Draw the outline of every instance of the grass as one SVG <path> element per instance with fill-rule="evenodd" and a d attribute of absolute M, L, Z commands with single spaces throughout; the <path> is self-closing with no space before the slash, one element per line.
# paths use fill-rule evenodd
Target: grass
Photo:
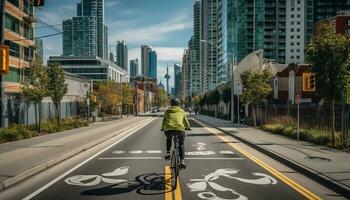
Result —
<path fill-rule="evenodd" d="M 0 132 L 0 143 L 4 143 L 9 142 L 35 137 L 41 135 L 49 134 L 64 131 L 73 129 L 86 126 L 88 125 L 87 122 L 81 119 L 63 119 L 60 125 L 54 120 L 50 120 L 41 124 L 41 133 L 38 133 L 35 125 L 26 126 L 24 125 L 13 124 L 8 127 L 9 128 L 1 129 Z"/>
<path fill-rule="evenodd" d="M 320 145 L 329 146 L 331 146 L 331 133 L 323 130 L 311 129 L 302 129 L 304 128 L 300 129 L 299 136 L 300 140 L 306 141 L 312 143 Z M 270 132 L 274 134 L 279 134 L 296 139 L 297 137 L 297 128 L 296 126 L 291 124 L 273 123 L 274 124 L 269 124 L 261 126 L 260 128 L 265 131 Z M 341 137 L 340 133 L 336 133 L 336 148 L 343 148 L 343 145 L 341 141 Z M 350 139 L 348 139 L 348 144 L 350 143 Z"/>

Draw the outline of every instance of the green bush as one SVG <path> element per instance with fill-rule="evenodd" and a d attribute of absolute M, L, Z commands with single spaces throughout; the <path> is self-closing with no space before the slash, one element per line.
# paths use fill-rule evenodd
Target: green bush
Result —
<path fill-rule="evenodd" d="M 9 127 L 0 131 L 0 143 L 10 142 L 13 141 L 30 138 L 34 136 L 36 136 L 36 134 L 35 132 L 30 130 L 26 127 L 22 125 L 10 125 Z"/>
<path fill-rule="evenodd" d="M 330 142 L 329 133 L 324 131 L 312 129 L 300 129 L 299 132 L 299 139 L 305 141 L 321 145 L 326 145 Z M 276 124 L 270 124 L 264 125 L 260 128 L 263 130 L 270 132 L 274 134 L 280 134 L 289 137 L 296 138 L 297 136 L 297 129 L 296 127 L 292 125 L 287 125 L 278 123 Z"/>

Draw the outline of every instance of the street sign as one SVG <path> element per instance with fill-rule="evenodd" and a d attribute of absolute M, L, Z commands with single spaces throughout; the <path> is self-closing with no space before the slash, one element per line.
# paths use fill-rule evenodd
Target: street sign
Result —
<path fill-rule="evenodd" d="M 237 95 L 242 95 L 242 89 L 243 91 L 242 84 L 240 83 L 236 83 L 234 87 L 234 94 Z"/>

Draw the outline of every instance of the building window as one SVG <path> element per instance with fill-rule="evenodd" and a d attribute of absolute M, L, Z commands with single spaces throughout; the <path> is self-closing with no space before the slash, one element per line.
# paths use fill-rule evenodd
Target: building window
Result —
<path fill-rule="evenodd" d="M 302 9 L 299 7 L 298 6 L 297 11 L 300 11 Z"/>
<path fill-rule="evenodd" d="M 296 56 L 297 59 L 300 59 L 300 56 Z"/>
<path fill-rule="evenodd" d="M 298 52 L 300 52 L 300 49 L 295 50 Z"/>
<path fill-rule="evenodd" d="M 291 49 L 291 53 L 294 53 L 294 49 Z"/>
<path fill-rule="evenodd" d="M 347 25 L 349 25 L 350 27 L 350 19 L 348 20 L 347 21 Z"/>
<path fill-rule="evenodd" d="M 16 18 L 7 13 L 5 15 L 5 27 L 10 30 L 18 34 L 19 34 L 19 20 Z"/>
<path fill-rule="evenodd" d="M 294 35 L 290 35 L 292 36 L 289 38 L 294 39 Z"/>
<path fill-rule="evenodd" d="M 19 83 L 20 81 L 20 69 L 16 68 L 14 68 L 10 66 L 9 72 L 10 73 L 6 75 L 5 78 L 5 82 L 15 82 Z"/>
<path fill-rule="evenodd" d="M 346 34 L 350 36 L 350 29 L 346 29 Z"/>
<path fill-rule="evenodd" d="M 19 0 L 6 0 L 17 7 L 19 7 Z"/>
<path fill-rule="evenodd" d="M 33 37 L 33 29 L 30 25 L 26 24 L 24 24 L 24 37 L 28 39 L 32 39 Z"/>
<path fill-rule="evenodd" d="M 34 10 L 34 8 L 32 4 L 29 0 L 24 0 L 24 5 L 23 10 L 27 15 L 32 16 L 33 16 Z"/>
<path fill-rule="evenodd" d="M 300 39 L 300 35 L 297 35 L 297 39 Z"/>
<path fill-rule="evenodd" d="M 24 60 L 29 61 L 31 61 L 34 57 L 34 50 L 30 48 L 24 47 Z"/>
<path fill-rule="evenodd" d="M 291 21 L 291 25 L 294 25 L 294 21 Z"/>
<path fill-rule="evenodd" d="M 294 59 L 294 56 L 291 56 L 291 59 Z"/>
<path fill-rule="evenodd" d="M 294 32 L 294 29 L 292 27 L 291 32 Z"/>
<path fill-rule="evenodd" d="M 16 57 L 20 57 L 20 45 L 19 45 L 16 43 L 12 42 L 8 40 L 7 39 L 4 43 L 10 47 L 10 53 L 8 53 L 12 56 Z"/>
<path fill-rule="evenodd" d="M 297 25 L 300 25 L 300 21 L 297 21 Z"/>
<path fill-rule="evenodd" d="M 291 42 L 291 46 L 294 46 L 294 42 Z"/>
<path fill-rule="evenodd" d="M 292 13 L 291 18 L 294 18 L 294 15 Z"/>

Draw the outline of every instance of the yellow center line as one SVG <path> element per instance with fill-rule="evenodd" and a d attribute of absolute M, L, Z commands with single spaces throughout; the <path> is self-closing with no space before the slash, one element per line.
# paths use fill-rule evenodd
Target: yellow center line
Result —
<path fill-rule="evenodd" d="M 175 200 L 182 200 L 182 196 L 181 192 L 180 183 L 179 177 L 177 177 L 177 186 L 175 190 Z"/>
<path fill-rule="evenodd" d="M 204 127 L 210 132 L 214 134 L 219 138 L 230 146 L 235 149 L 266 170 L 275 176 L 294 189 L 304 196 L 308 199 L 316 200 L 320 200 L 322 199 L 312 192 L 308 190 L 294 181 L 284 175 L 273 168 L 269 165 L 265 163 L 248 152 L 232 142 L 224 136 L 218 134 L 223 132 L 213 128 L 206 127 L 206 125 L 199 121 L 195 119 L 194 120 L 199 124 Z"/>
<path fill-rule="evenodd" d="M 170 200 L 174 199 L 172 197 L 172 189 L 171 180 L 172 176 L 170 168 L 170 166 L 165 166 L 165 200 Z"/>

